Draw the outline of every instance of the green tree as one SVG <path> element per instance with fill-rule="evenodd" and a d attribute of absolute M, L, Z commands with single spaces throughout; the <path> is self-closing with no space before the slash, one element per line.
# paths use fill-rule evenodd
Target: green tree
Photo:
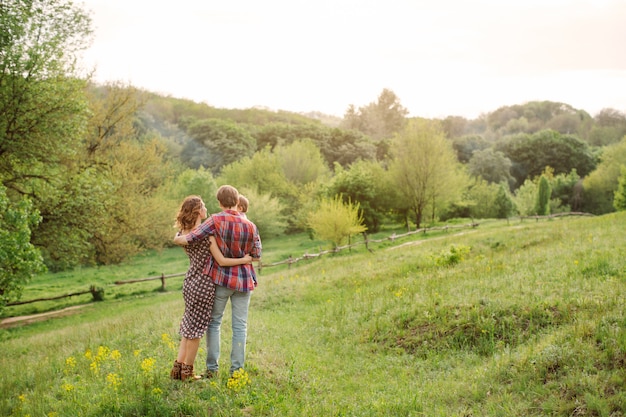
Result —
<path fill-rule="evenodd" d="M 76 157 L 74 152 L 87 118 L 88 111 L 83 93 L 86 83 L 80 76 L 75 63 L 79 53 L 89 44 L 91 32 L 91 22 L 87 14 L 68 0 L 15 0 L 0 3 L 0 182 L 10 190 L 9 195 L 32 195 L 36 190 L 36 183 L 47 181 L 59 171 L 53 168 L 65 159 Z"/>
<path fill-rule="evenodd" d="M 535 211 L 537 215 L 550 215 L 550 206 L 551 188 L 548 179 L 543 174 L 540 178 L 538 185 L 537 200 L 536 199 Z"/>
<path fill-rule="evenodd" d="M 206 119 L 197 121 L 189 126 L 188 133 L 196 142 L 204 146 L 208 152 L 208 159 L 206 168 L 209 168 L 214 174 L 218 174 L 224 166 L 243 158 L 252 156 L 257 148 L 256 141 L 249 131 L 232 121 L 219 119 Z"/>
<path fill-rule="evenodd" d="M 600 161 L 596 169 L 583 179 L 583 187 L 584 191 L 583 200 L 583 210 L 595 214 L 604 214 L 614 211 L 613 201 L 618 185 L 618 180 L 620 176 L 620 170 L 626 159 L 626 135 L 620 142 L 604 147 L 600 156 Z"/>
<path fill-rule="evenodd" d="M 530 179 L 528 179 L 515 191 L 514 202 L 518 211 L 521 216 L 528 216 L 536 214 L 535 210 L 537 198 L 537 194 L 538 186 L 537 182 Z"/>
<path fill-rule="evenodd" d="M 260 236 L 265 240 L 282 235 L 289 225 L 283 212 L 285 208 L 278 198 L 273 197 L 269 194 L 259 194 L 255 190 L 243 187 L 238 191 L 247 197 L 250 203 L 247 216 L 258 228 Z"/>
<path fill-rule="evenodd" d="M 329 176 L 330 171 L 323 158 L 318 147 L 312 141 L 308 140 L 297 140 L 288 145 L 278 146 L 273 150 L 281 167 L 285 177 L 288 181 L 298 186 L 325 179 Z"/>
<path fill-rule="evenodd" d="M 510 195 L 509 187 L 501 183 L 498 187 L 497 193 L 495 197 L 494 205 L 495 209 L 495 217 L 502 219 L 506 218 L 507 219 L 514 213 L 515 209 L 515 205 Z"/>
<path fill-rule="evenodd" d="M 388 199 L 389 191 L 392 187 L 389 183 L 388 174 L 379 162 L 372 161 L 359 161 L 350 165 L 348 169 L 337 166 L 335 170 L 335 175 L 325 187 L 325 193 L 327 197 L 342 196 L 344 203 L 351 201 L 359 204 L 360 213 L 369 232 L 375 233 L 379 230 L 384 216 L 392 206 L 393 202 Z"/>
<path fill-rule="evenodd" d="M 621 175 L 618 181 L 618 188 L 615 192 L 614 202 L 613 203 L 616 210 L 621 211 L 626 210 L 626 166 L 622 165 L 621 168 Z"/>
<path fill-rule="evenodd" d="M 24 198 L 15 204 L 6 197 L 6 187 L 0 186 L 0 314 L 8 302 L 19 299 L 24 285 L 36 274 L 46 270 L 40 253 L 30 242 L 30 230 L 39 222 L 40 217 L 28 199 Z"/>
<path fill-rule="evenodd" d="M 322 199 L 317 210 L 309 214 L 308 219 L 308 225 L 311 229 L 316 237 L 321 240 L 330 241 L 337 248 L 352 236 L 366 231 L 367 229 L 363 224 L 363 220 L 359 213 L 359 204 L 350 202 L 344 203 L 340 195 L 331 199 L 325 198 Z"/>
<path fill-rule="evenodd" d="M 383 89 L 376 102 L 373 102 L 356 110 L 353 105 L 349 107 L 344 116 L 342 127 L 349 129 L 359 130 L 377 140 L 390 138 L 397 132 L 401 131 L 405 124 L 408 110 L 402 106 L 399 99 L 394 92 L 388 89 Z"/>
<path fill-rule="evenodd" d="M 596 158 L 587 144 L 573 135 L 562 135 L 556 131 L 544 130 L 531 135 L 523 134 L 510 137 L 496 145 L 495 149 L 504 153 L 513 163 L 512 174 L 518 184 L 522 184 L 525 179 L 540 176 L 546 166 L 551 166 L 556 174 L 568 173 L 575 169 L 583 177 L 592 171 L 596 165 Z"/>
<path fill-rule="evenodd" d="M 510 172 L 512 164 L 510 160 L 501 152 L 495 151 L 491 148 L 474 151 L 471 158 L 468 163 L 468 171 L 471 176 L 477 177 L 481 177 L 489 182 L 498 184 L 504 181 L 511 187 L 515 181 Z"/>
<path fill-rule="evenodd" d="M 460 197 L 467 184 L 451 144 L 446 138 L 438 122 L 421 119 L 416 119 L 410 121 L 402 132 L 395 137 L 392 146 L 393 159 L 390 168 L 393 180 L 401 196 L 413 213 L 416 227 L 420 227 L 427 209 L 431 209 L 433 219 L 436 210 Z"/>

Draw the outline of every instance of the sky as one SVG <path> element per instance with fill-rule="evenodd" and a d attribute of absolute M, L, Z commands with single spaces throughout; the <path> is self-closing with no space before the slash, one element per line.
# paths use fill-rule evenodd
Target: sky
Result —
<path fill-rule="evenodd" d="M 160 94 L 202 102 L 218 108 L 243 108 L 257 107 L 298 112 L 316 111 L 342 117 L 350 104 L 357 108 L 375 102 L 384 88 L 393 91 L 411 116 L 434 118 L 460 116 L 472 119 L 501 107 L 539 100 L 562 102 L 596 115 L 603 107 L 626 111 L 626 0 L 221 0 L 85 0 L 76 2 L 91 13 L 95 35 L 91 47 L 83 53 L 84 66 L 95 69 L 96 82 L 120 81 Z"/>

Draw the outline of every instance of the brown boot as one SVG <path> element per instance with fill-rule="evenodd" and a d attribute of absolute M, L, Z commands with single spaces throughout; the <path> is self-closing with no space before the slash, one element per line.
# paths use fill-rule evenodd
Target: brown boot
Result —
<path fill-rule="evenodd" d="M 181 369 L 181 380 L 184 381 L 195 381 L 201 379 L 201 376 L 195 375 L 193 371 L 193 365 L 188 365 L 183 363 Z"/>
<path fill-rule="evenodd" d="M 170 373 L 170 378 L 176 380 L 181 380 L 181 377 L 182 363 L 175 360 L 173 366 L 173 367 Z"/>

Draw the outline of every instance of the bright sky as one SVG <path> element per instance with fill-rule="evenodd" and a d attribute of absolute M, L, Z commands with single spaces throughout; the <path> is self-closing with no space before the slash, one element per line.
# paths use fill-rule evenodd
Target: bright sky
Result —
<path fill-rule="evenodd" d="M 91 10 L 95 32 L 94 44 L 84 55 L 86 65 L 95 67 L 97 81 L 122 81 L 150 91 L 205 103 L 220 108 L 247 108 L 256 106 L 300 112 L 317 111 L 342 117 L 350 104 L 360 107 L 376 100 L 384 88 L 392 89 L 411 116 L 440 117 L 455 115 L 473 118 L 503 106 L 538 100 L 563 102 L 594 115 L 603 108 L 610 107 L 626 113 L 626 0 L 221 0 L 82 0 L 86 9 Z"/>

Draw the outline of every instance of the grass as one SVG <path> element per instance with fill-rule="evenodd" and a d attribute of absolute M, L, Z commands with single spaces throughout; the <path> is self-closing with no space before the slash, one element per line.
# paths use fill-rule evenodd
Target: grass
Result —
<path fill-rule="evenodd" d="M 246 374 L 233 381 L 225 371 L 216 380 L 187 385 L 168 380 L 168 372 L 177 350 L 177 330 L 183 307 L 180 292 L 170 286 L 167 292 L 148 291 L 88 304 L 79 314 L 1 331 L 0 415 L 91 416 L 95 415 L 307 416 L 626 416 L 626 249 L 621 231 L 626 224 L 626 212 L 593 218 L 570 218 L 538 222 L 485 222 L 474 230 L 416 237 L 400 246 L 377 247 L 372 253 L 362 250 L 319 258 L 285 268 L 264 270 L 251 301 Z M 169 262 L 154 253 L 118 269 L 138 277 Z M 222 369 L 228 369 L 229 322 L 224 323 Z M 301 250 L 295 240 L 276 244 L 274 253 Z M 117 268 L 93 270 L 112 279 Z M 202 370 L 205 351 L 201 349 L 195 366 Z M 264 243 L 264 258 L 272 255 L 272 242 Z"/>

